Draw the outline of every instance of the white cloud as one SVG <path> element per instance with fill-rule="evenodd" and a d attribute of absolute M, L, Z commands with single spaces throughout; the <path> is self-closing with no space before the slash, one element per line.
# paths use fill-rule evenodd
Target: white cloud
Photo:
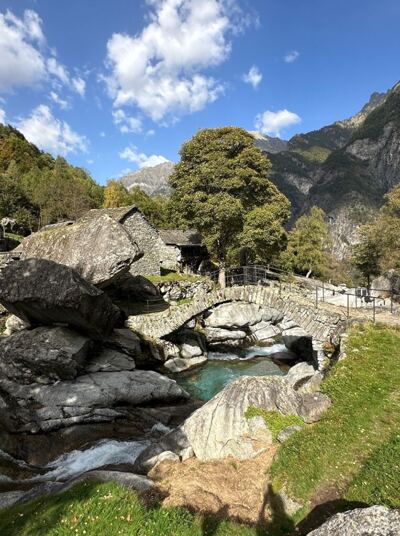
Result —
<path fill-rule="evenodd" d="M 17 128 L 21 131 L 28 140 L 36 145 L 41 149 L 50 152 L 55 155 L 65 155 L 71 152 L 85 152 L 87 149 L 87 139 L 83 136 L 73 131 L 69 124 L 54 117 L 49 107 L 45 105 L 40 105 L 32 111 L 30 116 L 22 119 L 16 124 Z"/>
<path fill-rule="evenodd" d="M 228 38 L 230 32 L 238 29 L 239 9 L 235 0 L 148 0 L 148 4 L 151 8 L 148 25 L 136 36 L 118 33 L 113 34 L 107 44 L 107 65 L 111 71 L 110 76 L 104 78 L 107 83 L 108 89 L 116 107 L 132 104 L 137 106 L 155 121 L 159 121 L 168 116 L 174 117 L 200 110 L 208 103 L 216 100 L 223 91 L 224 86 L 202 71 L 220 64 L 227 59 L 231 50 L 231 44 Z"/>
<path fill-rule="evenodd" d="M 5 123 L 6 119 L 6 114 L 4 110 L 0 108 L 0 123 Z"/>
<path fill-rule="evenodd" d="M 47 69 L 49 73 L 59 79 L 63 84 L 68 85 L 69 83 L 69 75 L 67 70 L 63 65 L 59 64 L 56 58 L 52 57 L 47 59 Z"/>
<path fill-rule="evenodd" d="M 0 14 L 0 91 L 9 91 L 18 86 L 34 86 L 46 76 L 46 67 L 44 59 L 39 48 L 44 39 L 41 29 L 41 20 L 36 13 L 30 10 L 26 10 L 21 20 L 8 10 L 5 14 Z"/>
<path fill-rule="evenodd" d="M 103 131 L 101 131 L 99 135 L 101 136 L 99 137 L 105 138 L 106 136 L 105 132 Z"/>
<path fill-rule="evenodd" d="M 122 133 L 138 133 L 142 132 L 142 122 L 140 118 L 128 116 L 122 109 L 117 109 L 112 112 L 114 124 L 117 125 Z"/>
<path fill-rule="evenodd" d="M 44 81 L 50 81 L 53 87 L 59 90 L 63 86 L 84 96 L 86 83 L 80 76 L 72 78 L 67 68 L 56 60 L 56 52 L 47 46 L 45 37 L 42 31 L 42 21 L 37 13 L 31 10 L 25 10 L 20 19 L 10 11 L 8 9 L 5 14 L 0 13 L 0 92 L 8 92 L 20 86 L 33 87 Z"/>
<path fill-rule="evenodd" d="M 82 78 L 78 76 L 78 77 L 71 79 L 71 84 L 74 91 L 75 91 L 82 97 L 84 96 L 86 88 L 86 82 Z"/>
<path fill-rule="evenodd" d="M 66 100 L 62 99 L 56 92 L 52 91 L 51 91 L 49 95 L 49 99 L 51 100 L 55 103 L 60 106 L 60 108 L 65 110 L 69 108 L 70 108 L 70 103 Z"/>
<path fill-rule="evenodd" d="M 248 73 L 243 75 L 243 81 L 252 85 L 254 89 L 256 89 L 260 83 L 262 79 L 262 74 L 258 68 L 257 66 L 253 65 L 250 69 Z"/>
<path fill-rule="evenodd" d="M 131 145 L 131 146 L 125 148 L 119 155 L 121 158 L 126 159 L 137 164 L 139 168 L 156 166 L 161 163 L 168 162 L 168 159 L 161 155 L 148 155 L 139 152 L 136 146 Z"/>
<path fill-rule="evenodd" d="M 295 62 L 298 58 L 300 54 L 298 51 L 294 50 L 285 55 L 284 58 L 283 58 L 286 63 L 291 63 Z"/>
<path fill-rule="evenodd" d="M 301 122 L 301 118 L 297 114 L 284 109 L 276 112 L 266 111 L 261 114 L 257 114 L 255 121 L 255 128 L 263 134 L 271 135 L 280 136 L 280 131 L 285 128 L 299 123 Z"/>

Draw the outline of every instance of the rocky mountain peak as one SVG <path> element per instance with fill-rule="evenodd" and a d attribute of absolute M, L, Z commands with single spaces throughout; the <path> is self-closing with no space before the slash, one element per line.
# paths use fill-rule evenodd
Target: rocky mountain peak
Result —
<path fill-rule="evenodd" d="M 144 192 L 151 196 L 159 194 L 162 195 L 168 195 L 170 191 L 168 180 L 174 168 L 174 162 L 165 162 L 155 166 L 149 167 L 145 167 L 139 170 L 126 175 L 120 179 L 123 185 L 129 190 L 136 186 L 140 187 Z"/>

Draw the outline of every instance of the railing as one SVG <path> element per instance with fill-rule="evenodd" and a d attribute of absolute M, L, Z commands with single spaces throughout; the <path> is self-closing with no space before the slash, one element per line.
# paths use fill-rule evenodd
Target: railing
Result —
<path fill-rule="evenodd" d="M 323 283 L 315 285 L 315 290 L 310 290 L 307 294 L 310 299 L 314 294 L 314 299 L 315 307 L 318 308 L 320 303 L 329 303 L 346 309 L 347 317 L 350 317 L 352 310 L 367 312 L 371 311 L 373 323 L 375 322 L 377 312 L 384 311 L 397 316 L 400 312 L 400 307 L 396 305 L 394 299 L 400 296 L 400 293 L 394 290 L 380 289 L 373 289 L 373 292 L 380 292 L 389 294 L 388 298 L 381 298 L 371 295 L 370 292 L 363 296 L 345 290 L 330 284 L 326 285 Z M 298 289 L 298 285 L 292 281 L 300 279 L 312 285 L 313 281 L 304 277 L 291 272 L 288 272 L 272 265 L 268 266 L 253 265 L 251 266 L 232 267 L 225 270 L 224 278 L 226 287 L 251 285 L 259 285 L 266 286 L 277 285 L 281 294 L 283 289 L 290 292 L 294 289 Z M 208 274 L 208 275 L 215 283 L 219 282 L 221 271 L 217 270 Z"/>

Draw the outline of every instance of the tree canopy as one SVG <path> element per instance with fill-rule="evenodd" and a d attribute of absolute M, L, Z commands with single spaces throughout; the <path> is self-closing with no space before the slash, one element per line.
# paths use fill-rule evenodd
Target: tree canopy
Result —
<path fill-rule="evenodd" d="M 96 183 L 84 169 L 71 166 L 62 156 L 55 159 L 50 155 L 42 152 L 34 145 L 28 142 L 20 132 L 12 127 L 0 125 L 0 219 L 4 217 L 11 217 L 17 221 L 17 231 L 23 234 L 29 233 L 43 225 L 65 219 L 75 219 L 88 209 L 101 206 L 103 189 Z"/>
<path fill-rule="evenodd" d="M 379 211 L 376 219 L 374 223 L 361 227 L 359 235 L 359 243 L 354 247 L 352 260 L 354 265 L 366 279 L 368 283 L 371 277 L 381 274 L 390 269 L 400 270 L 400 186 L 397 186 L 385 196 L 385 202 Z"/>
<path fill-rule="evenodd" d="M 330 255 L 329 257 L 330 240 L 330 236 L 328 228 L 325 222 L 325 215 L 322 209 L 316 207 L 312 207 L 309 213 L 302 216 L 297 220 L 293 229 L 288 236 L 288 242 L 286 251 L 282 255 L 281 259 L 283 264 L 286 268 L 308 276 L 313 275 L 319 277 L 324 277 L 329 267 Z"/>
<path fill-rule="evenodd" d="M 284 231 L 282 225 L 290 216 L 290 202 L 267 178 L 271 165 L 267 157 L 255 146 L 253 137 L 245 130 L 235 127 L 200 130 L 194 137 L 183 145 L 180 152 L 181 158 L 169 179 L 173 192 L 171 198 L 171 215 L 177 227 L 196 228 L 201 232 L 212 257 L 221 264 L 235 262 L 245 250 L 249 260 L 260 260 L 276 254 L 284 243 Z"/>

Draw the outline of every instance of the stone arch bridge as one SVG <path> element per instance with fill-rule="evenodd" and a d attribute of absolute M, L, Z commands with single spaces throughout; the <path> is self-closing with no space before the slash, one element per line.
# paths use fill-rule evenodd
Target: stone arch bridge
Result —
<path fill-rule="evenodd" d="M 219 304 L 236 301 L 252 303 L 278 310 L 288 319 L 292 320 L 308 334 L 312 337 L 314 346 L 321 348 L 324 343 L 338 345 L 340 335 L 346 330 L 348 321 L 344 312 L 337 307 L 322 302 L 317 309 L 315 303 L 295 291 L 273 286 L 250 285 L 248 286 L 235 286 L 199 294 L 188 304 L 173 306 L 162 312 L 137 315 L 129 317 L 126 323 L 127 327 L 149 340 L 163 338 L 177 330 L 192 319 Z"/>

